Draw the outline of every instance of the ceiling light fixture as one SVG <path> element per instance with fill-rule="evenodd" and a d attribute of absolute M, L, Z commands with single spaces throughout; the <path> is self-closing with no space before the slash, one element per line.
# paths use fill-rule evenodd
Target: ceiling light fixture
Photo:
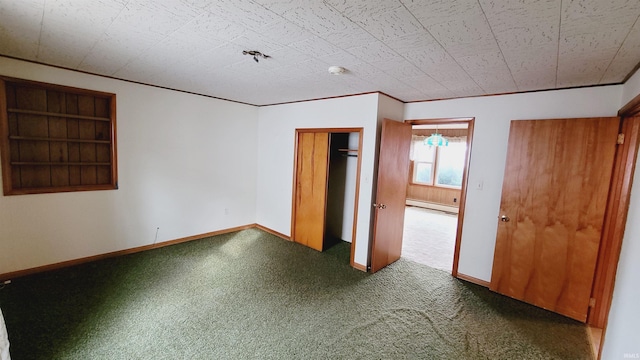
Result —
<path fill-rule="evenodd" d="M 445 138 L 440 134 L 438 133 L 434 133 L 428 137 L 424 140 L 424 144 L 430 146 L 438 146 L 436 147 L 448 146 L 449 142 L 449 140 Z"/>
<path fill-rule="evenodd" d="M 438 127 L 436 123 L 436 127 L 435 132 L 425 139 L 424 140 L 424 144 L 430 146 L 442 147 L 443 146 L 448 146 L 449 142 L 450 141 L 446 138 L 441 135 L 443 134 L 438 133 Z"/>
<path fill-rule="evenodd" d="M 347 71 L 344 67 L 338 66 L 331 66 L 328 68 L 328 72 L 333 75 L 339 75 L 343 74 Z"/>
<path fill-rule="evenodd" d="M 259 62 L 259 57 L 261 57 L 265 59 L 271 58 L 271 56 L 264 54 L 259 51 L 253 50 L 245 50 L 241 53 L 244 55 L 248 55 L 253 56 L 253 60 L 257 63 Z"/>

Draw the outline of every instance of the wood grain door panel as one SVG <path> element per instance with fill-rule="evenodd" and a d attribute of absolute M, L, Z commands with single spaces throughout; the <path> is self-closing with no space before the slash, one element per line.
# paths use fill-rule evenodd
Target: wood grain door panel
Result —
<path fill-rule="evenodd" d="M 619 124 L 618 118 L 585 118 L 575 119 L 511 121 L 511 125 L 502 194 L 500 214 L 509 217 L 509 222 L 499 222 L 491 282 L 492 290 L 581 321 L 586 319 L 610 183 Z"/>
<path fill-rule="evenodd" d="M 329 132 L 300 132 L 298 138 L 296 176 L 296 192 L 293 240 L 319 251 L 323 250 L 325 231 L 325 208 L 327 192 L 329 153 Z"/>
<path fill-rule="evenodd" d="M 371 263 L 371 272 L 375 272 L 399 259 L 401 254 L 406 192 L 406 185 L 408 181 L 409 159 L 409 153 L 412 128 L 410 124 L 384 119 L 382 126 L 379 157 L 376 203 L 384 207 L 375 209 Z"/>

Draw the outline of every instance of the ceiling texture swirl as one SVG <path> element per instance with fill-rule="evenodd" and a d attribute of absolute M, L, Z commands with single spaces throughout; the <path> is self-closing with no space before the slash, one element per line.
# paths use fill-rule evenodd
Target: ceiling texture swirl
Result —
<path fill-rule="evenodd" d="M 0 0 L 0 54 L 11 57 L 132 81 L 257 105 L 263 105 L 379 91 L 406 102 L 622 83 L 635 69 L 640 61 L 640 0 L 251 0 Z M 347 72 L 336 76 L 326 70 L 331 66 L 343 66 Z M 242 52 L 255 51 L 268 56 L 255 59 Z"/>

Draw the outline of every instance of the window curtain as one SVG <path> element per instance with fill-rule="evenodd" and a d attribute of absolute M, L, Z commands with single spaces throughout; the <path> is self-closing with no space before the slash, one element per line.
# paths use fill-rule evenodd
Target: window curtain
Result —
<path fill-rule="evenodd" d="M 413 134 L 410 146 L 410 160 L 415 162 L 416 158 L 416 148 L 420 146 L 427 146 L 429 145 L 424 145 L 424 141 L 430 136 L 418 135 Z M 447 139 L 451 143 L 466 142 L 467 138 L 466 136 L 455 137 L 451 136 L 447 136 L 443 135 L 443 138 Z"/>

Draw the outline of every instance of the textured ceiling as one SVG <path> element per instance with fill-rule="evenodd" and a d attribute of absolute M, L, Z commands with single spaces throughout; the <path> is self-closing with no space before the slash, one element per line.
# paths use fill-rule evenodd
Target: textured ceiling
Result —
<path fill-rule="evenodd" d="M 259 105 L 369 92 L 380 91 L 406 102 L 413 101 L 617 83 L 623 82 L 640 61 L 640 4 L 639 0 L 229 0 L 0 0 L 0 54 L 103 75 Z M 272 57 L 256 63 L 250 56 L 242 56 L 242 50 L 258 50 Z M 331 76 L 326 69 L 332 64 L 348 68 L 346 75 Z"/>

